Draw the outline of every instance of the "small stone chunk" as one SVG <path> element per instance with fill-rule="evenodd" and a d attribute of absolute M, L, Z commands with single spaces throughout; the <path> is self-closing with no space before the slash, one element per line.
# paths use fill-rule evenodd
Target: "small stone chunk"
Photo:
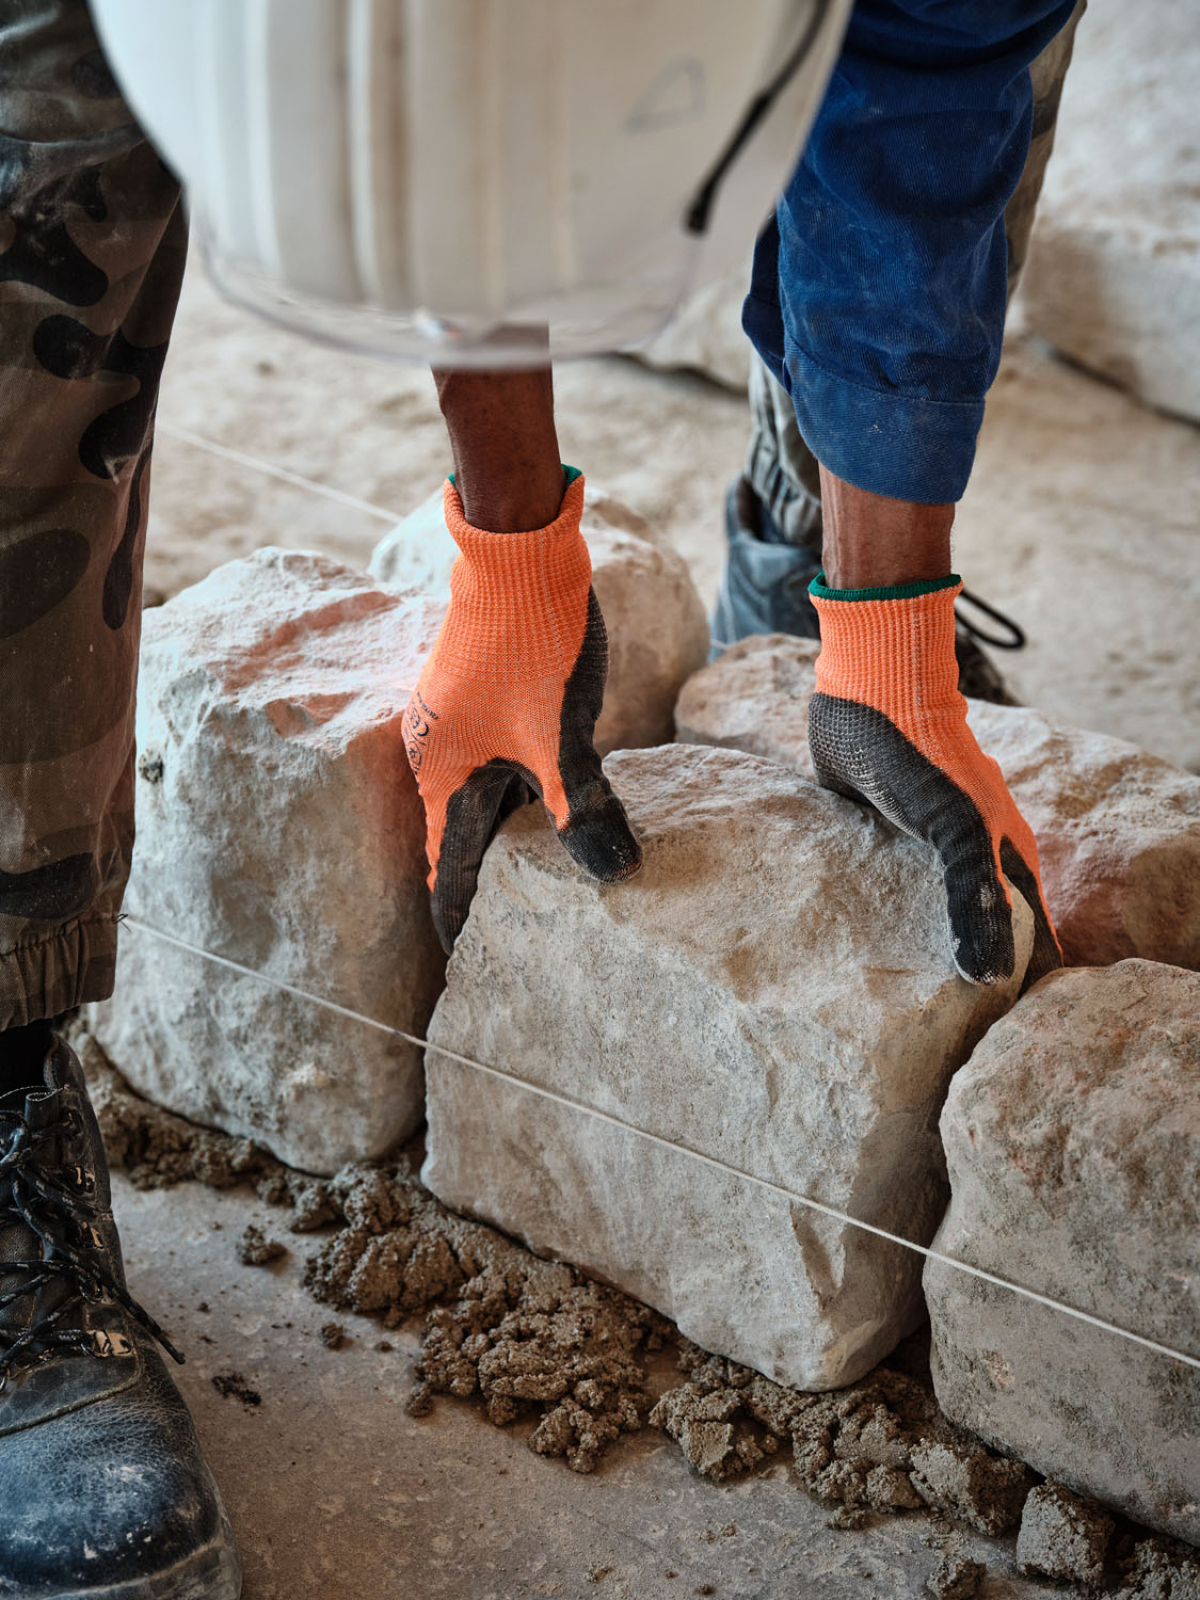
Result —
<path fill-rule="evenodd" d="M 1078 1583 L 1097 1584 L 1103 1579 L 1106 1550 L 1115 1524 L 1098 1505 L 1077 1495 L 1060 1483 L 1048 1482 L 1030 1490 L 1022 1514 L 1016 1549 L 1017 1564 L 1022 1571 Z"/>
<path fill-rule="evenodd" d="M 246 1226 L 237 1244 L 237 1257 L 243 1265 L 261 1266 L 287 1255 L 287 1248 L 279 1241 L 266 1235 L 261 1226 L 251 1223 Z"/>
<path fill-rule="evenodd" d="M 949 1554 L 942 1557 L 937 1568 L 926 1581 L 926 1591 L 937 1600 L 971 1600 L 979 1591 L 987 1572 L 986 1566 L 969 1558 Z"/>
<path fill-rule="evenodd" d="M 409 1416 L 416 1418 L 426 1417 L 432 1413 L 433 1407 L 433 1394 L 428 1384 L 419 1381 L 413 1388 L 406 1401 L 404 1409 Z"/>
<path fill-rule="evenodd" d="M 911 1482 L 925 1503 L 962 1520 L 987 1535 L 1004 1535 L 1017 1527 L 1025 1498 L 1033 1477 L 1021 1462 L 991 1456 L 983 1447 L 933 1442 L 920 1444 L 912 1450 Z"/>
<path fill-rule="evenodd" d="M 340 1350 L 347 1342 L 347 1338 L 344 1325 L 335 1321 L 331 1321 L 322 1325 L 319 1331 L 319 1337 L 322 1343 L 330 1350 Z"/>
<path fill-rule="evenodd" d="M 846 1504 L 841 1506 L 826 1519 L 826 1526 L 834 1530 L 845 1531 L 861 1529 L 868 1524 L 870 1514 L 866 1507 Z"/>

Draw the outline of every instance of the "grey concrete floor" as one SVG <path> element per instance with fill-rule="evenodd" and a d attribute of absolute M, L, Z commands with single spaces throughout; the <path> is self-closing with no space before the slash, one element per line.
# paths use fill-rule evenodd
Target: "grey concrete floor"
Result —
<path fill-rule="evenodd" d="M 341 1350 L 327 1349 L 318 1334 L 332 1314 L 309 1297 L 298 1280 L 314 1239 L 280 1232 L 282 1217 L 247 1191 L 215 1192 L 195 1184 L 143 1194 L 118 1176 L 114 1184 L 132 1290 L 163 1323 L 189 1359 L 177 1373 L 239 1534 L 246 1570 L 245 1600 L 491 1600 L 543 1596 L 564 1600 L 674 1600 L 704 1594 L 724 1600 L 903 1600 L 919 1596 L 944 1547 L 953 1546 L 990 1567 L 981 1600 L 1030 1600 L 1049 1591 L 1015 1575 L 1010 1546 L 963 1532 L 925 1513 L 882 1519 L 859 1531 L 831 1531 L 825 1508 L 794 1485 L 782 1461 L 735 1485 L 717 1486 L 691 1475 L 675 1445 L 651 1429 L 616 1446 L 594 1475 L 583 1477 L 526 1449 L 529 1422 L 497 1430 L 473 1404 L 440 1398 L 428 1419 L 406 1415 L 418 1331 L 387 1331 L 368 1317 L 337 1315 L 349 1338 Z M 236 1240 L 250 1220 L 293 1247 L 287 1258 L 268 1267 L 245 1267 L 236 1260 Z M 219 1394 L 211 1380 L 235 1372 L 262 1398 L 258 1406 Z"/>

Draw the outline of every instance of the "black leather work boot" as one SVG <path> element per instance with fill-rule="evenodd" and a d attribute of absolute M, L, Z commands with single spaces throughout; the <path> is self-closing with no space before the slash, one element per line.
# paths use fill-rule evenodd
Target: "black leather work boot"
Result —
<path fill-rule="evenodd" d="M 0 1095 L 0 1596 L 37 1600 L 238 1600 L 241 1570 L 230 1526 L 186 1408 L 153 1342 L 166 1338 L 127 1293 L 104 1152 L 78 1059 L 64 1040 L 51 1033 L 39 1084 Z"/>

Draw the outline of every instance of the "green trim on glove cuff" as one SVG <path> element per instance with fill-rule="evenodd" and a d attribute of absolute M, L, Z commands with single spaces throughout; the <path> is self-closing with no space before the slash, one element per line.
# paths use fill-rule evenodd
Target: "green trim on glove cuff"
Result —
<path fill-rule="evenodd" d="M 862 601 L 911 599 L 957 586 L 961 581 L 959 576 L 952 573 L 938 580 L 918 581 L 893 586 L 873 587 L 843 590 L 829 587 L 824 583 L 825 574 L 823 568 L 808 586 L 810 595 L 823 599 L 842 601 Z"/>
<path fill-rule="evenodd" d="M 571 483 L 583 474 L 581 469 L 564 463 L 560 463 L 564 474 L 564 493 Z M 449 482 L 457 488 L 455 473 L 451 471 L 448 475 Z"/>

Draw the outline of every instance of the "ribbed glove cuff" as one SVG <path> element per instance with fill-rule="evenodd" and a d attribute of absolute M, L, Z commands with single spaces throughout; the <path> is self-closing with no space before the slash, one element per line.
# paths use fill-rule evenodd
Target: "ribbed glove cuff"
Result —
<path fill-rule="evenodd" d="M 820 620 L 821 650 L 816 663 L 816 686 L 819 693 L 885 708 L 903 726 L 916 727 L 928 713 L 958 699 L 958 666 L 956 657 L 954 603 L 963 586 L 954 576 L 936 589 L 910 584 L 891 591 L 836 591 L 814 585 L 811 595 Z"/>
<path fill-rule="evenodd" d="M 450 583 L 452 602 L 443 631 L 440 654 L 449 669 L 463 676 L 496 672 L 502 662 L 524 663 L 531 655 L 544 663 L 548 652 L 568 674 L 578 654 L 591 579 L 590 555 L 580 530 L 585 487 L 582 474 L 568 485 L 557 518 L 544 528 L 525 532 L 497 533 L 476 528 L 466 521 L 458 491 L 449 479 L 444 486 L 444 514 L 448 530 L 462 553 L 452 570 Z"/>

